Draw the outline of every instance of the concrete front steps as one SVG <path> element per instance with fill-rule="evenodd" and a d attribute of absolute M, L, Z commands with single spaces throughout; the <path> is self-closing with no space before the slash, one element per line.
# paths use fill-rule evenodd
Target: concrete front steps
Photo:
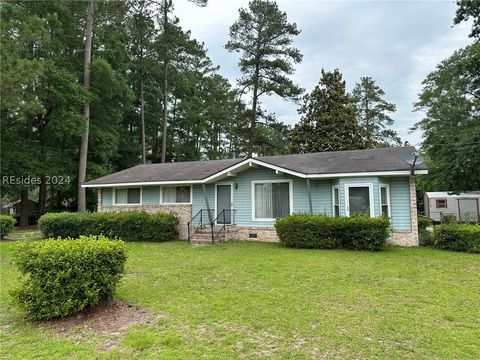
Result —
<path fill-rule="evenodd" d="M 224 242 L 229 240 L 233 240 L 237 238 L 238 229 L 233 225 L 227 225 L 223 230 L 221 225 L 215 225 L 213 229 L 215 236 L 214 243 Z M 203 228 L 199 228 L 190 240 L 190 243 L 194 245 L 212 244 L 212 233 L 211 228 L 208 226 Z"/>

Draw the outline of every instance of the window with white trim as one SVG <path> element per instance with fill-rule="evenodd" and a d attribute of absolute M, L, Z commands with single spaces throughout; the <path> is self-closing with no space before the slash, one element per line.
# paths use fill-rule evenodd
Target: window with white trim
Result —
<path fill-rule="evenodd" d="M 287 182 L 257 182 L 253 184 L 254 219 L 272 219 L 286 216 L 290 214 L 290 182 L 286 181 Z"/>
<path fill-rule="evenodd" d="M 162 187 L 162 203 L 170 204 L 179 203 L 191 203 L 191 186 L 172 186 L 170 187 Z"/>
<path fill-rule="evenodd" d="M 115 190 L 115 204 L 123 205 L 126 204 L 140 204 L 141 202 L 141 189 L 139 188 L 120 188 Z"/>
<path fill-rule="evenodd" d="M 346 216 L 361 215 L 367 215 L 371 217 L 375 216 L 374 215 L 373 196 L 373 183 L 360 184 L 357 183 L 353 184 L 345 184 L 345 212 Z"/>
<path fill-rule="evenodd" d="M 390 206 L 389 187 L 385 185 L 381 185 L 380 188 L 380 192 L 381 210 L 382 216 L 390 216 Z"/>
<path fill-rule="evenodd" d="M 340 204 L 339 187 L 340 186 L 337 185 L 333 186 L 333 215 L 336 216 L 340 216 Z"/>

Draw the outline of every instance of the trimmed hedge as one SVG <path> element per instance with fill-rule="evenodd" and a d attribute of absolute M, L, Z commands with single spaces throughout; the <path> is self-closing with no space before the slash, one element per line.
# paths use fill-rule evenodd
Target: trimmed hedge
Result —
<path fill-rule="evenodd" d="M 125 211 L 122 212 L 68 213 L 70 212 L 57 213 L 49 213 L 42 216 L 39 220 L 38 225 L 43 234 L 47 238 L 77 238 L 81 235 L 103 235 L 112 239 L 117 238 L 128 242 L 135 241 L 152 241 L 161 242 L 175 240 L 178 238 L 177 226 L 179 222 L 174 213 L 160 212 L 151 214 L 143 211 Z"/>
<path fill-rule="evenodd" d="M 471 253 L 480 253 L 480 225 L 450 224 L 437 225 L 434 230 L 435 246 L 442 249 Z"/>
<path fill-rule="evenodd" d="M 301 248 L 317 248 L 324 249 L 343 248 L 357 250 L 379 251 L 383 248 L 390 233 L 390 223 L 389 219 L 385 217 L 377 218 L 372 218 L 364 216 L 344 217 L 335 217 L 324 215 L 298 214 L 294 214 L 277 220 L 275 226 L 280 242 L 288 247 Z"/>
<path fill-rule="evenodd" d="M 26 311 L 29 318 L 36 320 L 44 320 L 66 316 L 98 304 L 100 300 L 111 298 L 114 293 L 116 286 L 124 274 L 124 268 L 127 257 L 125 244 L 121 241 L 113 241 L 102 237 L 81 237 L 77 239 L 60 240 L 56 239 L 19 243 L 14 252 L 14 260 L 23 276 L 20 286 L 11 293 L 22 309 Z"/>
<path fill-rule="evenodd" d="M 0 238 L 2 238 L 9 234 L 13 229 L 14 225 L 16 221 L 14 217 L 10 215 L 0 215 Z"/>

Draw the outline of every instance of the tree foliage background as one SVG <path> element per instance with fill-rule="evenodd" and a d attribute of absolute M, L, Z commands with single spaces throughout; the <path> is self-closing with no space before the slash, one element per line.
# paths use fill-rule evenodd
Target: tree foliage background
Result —
<path fill-rule="evenodd" d="M 95 11 L 92 48 L 91 87 L 88 91 L 82 86 L 84 45 L 87 1 L 29 1 L 5 0 L 0 3 L 1 61 L 1 174 L 21 178 L 40 178 L 42 185 L 1 183 L 2 204 L 29 196 L 39 202 L 38 213 L 66 207 L 76 209 L 77 193 L 76 187 L 80 139 L 85 127 L 82 105 L 87 101 L 91 103 L 87 180 L 145 162 L 178 161 L 240 157 L 256 154 L 261 156 L 299 152 L 326 151 L 400 145 L 400 138 L 391 128 L 394 118 L 395 105 L 388 102 L 382 89 L 371 77 L 363 77 L 350 94 L 339 70 L 322 70 L 319 83 L 309 94 L 303 96 L 303 89 L 292 81 L 291 76 L 303 56 L 293 43 L 300 31 L 273 0 L 252 0 L 246 9 L 239 9 L 238 19 L 231 25 L 227 50 L 239 53 L 239 70 L 242 76 L 236 84 L 231 84 L 209 57 L 204 44 L 182 28 L 182 21 L 176 17 L 173 2 L 169 0 L 94 1 Z M 477 141 L 470 134 L 475 132 L 478 115 L 478 49 L 473 45 L 442 66 L 454 75 L 469 73 L 468 81 L 459 75 L 454 88 L 465 95 L 447 100 L 456 103 L 456 117 L 466 120 L 452 141 L 464 142 L 463 151 L 454 158 L 462 160 L 462 170 L 477 164 L 467 152 L 477 149 L 467 144 Z M 418 125 L 426 134 L 424 148 L 433 164 L 438 149 L 432 144 L 439 139 L 430 130 L 438 126 L 427 121 L 442 121 L 447 115 L 447 101 L 442 92 L 433 90 L 437 83 L 447 89 L 449 77 L 438 74 L 425 81 L 427 92 L 419 101 L 418 108 L 428 109 L 428 119 Z M 270 95 L 301 102 L 299 106 L 300 121 L 292 128 L 261 107 L 261 98 Z M 467 0 L 457 15 L 457 22 L 479 15 Z M 87 190 L 88 208 L 94 210 L 96 202 L 95 190 Z M 432 106 L 435 94 L 443 96 L 437 107 Z M 452 179 L 467 173 L 451 171 Z M 62 178 L 55 183 L 45 184 L 52 177 Z M 203 7 L 207 1 L 197 0 L 192 3 Z M 438 172 L 451 169 L 438 165 Z M 451 162 L 450 153 L 445 155 L 445 162 Z M 162 142 L 164 135 L 167 145 L 164 149 Z"/>
<path fill-rule="evenodd" d="M 478 191 L 480 187 L 480 1 L 458 0 L 457 9 L 454 19 L 454 24 L 458 24 L 464 21 L 472 20 L 472 29 L 469 35 L 472 39 L 472 44 L 456 51 L 448 58 L 442 61 L 427 77 L 423 82 L 423 88 L 415 105 L 417 111 L 422 111 L 426 116 L 412 128 L 423 130 L 422 150 L 425 154 L 427 164 L 429 168 L 429 175 L 418 179 L 420 192 L 427 191 Z"/>

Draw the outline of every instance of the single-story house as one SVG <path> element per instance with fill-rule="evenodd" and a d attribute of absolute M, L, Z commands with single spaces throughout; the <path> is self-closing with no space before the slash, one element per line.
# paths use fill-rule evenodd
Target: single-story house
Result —
<path fill-rule="evenodd" d="M 1 213 L 9 214 L 14 216 L 21 213 L 21 211 L 22 203 L 20 199 L 19 200 L 12 202 L 2 206 L 1 211 Z M 38 202 L 34 201 L 35 200 L 28 199 L 28 212 L 29 216 L 35 215 L 38 211 Z"/>
<path fill-rule="evenodd" d="M 174 211 L 180 219 L 179 233 L 181 238 L 199 241 L 213 238 L 267 241 L 277 241 L 274 223 L 276 218 L 297 212 L 306 212 L 339 216 L 348 216 L 361 213 L 373 217 L 384 215 L 391 217 L 393 230 L 390 243 L 407 246 L 418 246 L 416 197 L 414 175 L 428 173 L 425 165 L 417 165 L 414 170 L 403 160 L 416 150 L 412 147 L 393 147 L 388 148 L 244 158 L 240 159 L 216 160 L 140 165 L 87 182 L 82 186 L 98 189 L 98 211 L 144 210 L 149 211 Z M 210 233 L 210 224 L 215 224 Z"/>
<path fill-rule="evenodd" d="M 480 222 L 480 191 L 475 191 L 456 194 L 451 192 L 425 192 L 424 197 L 425 216 L 426 216 L 436 221 L 441 222 L 446 214 L 455 216 L 456 220 L 460 222 Z"/>

